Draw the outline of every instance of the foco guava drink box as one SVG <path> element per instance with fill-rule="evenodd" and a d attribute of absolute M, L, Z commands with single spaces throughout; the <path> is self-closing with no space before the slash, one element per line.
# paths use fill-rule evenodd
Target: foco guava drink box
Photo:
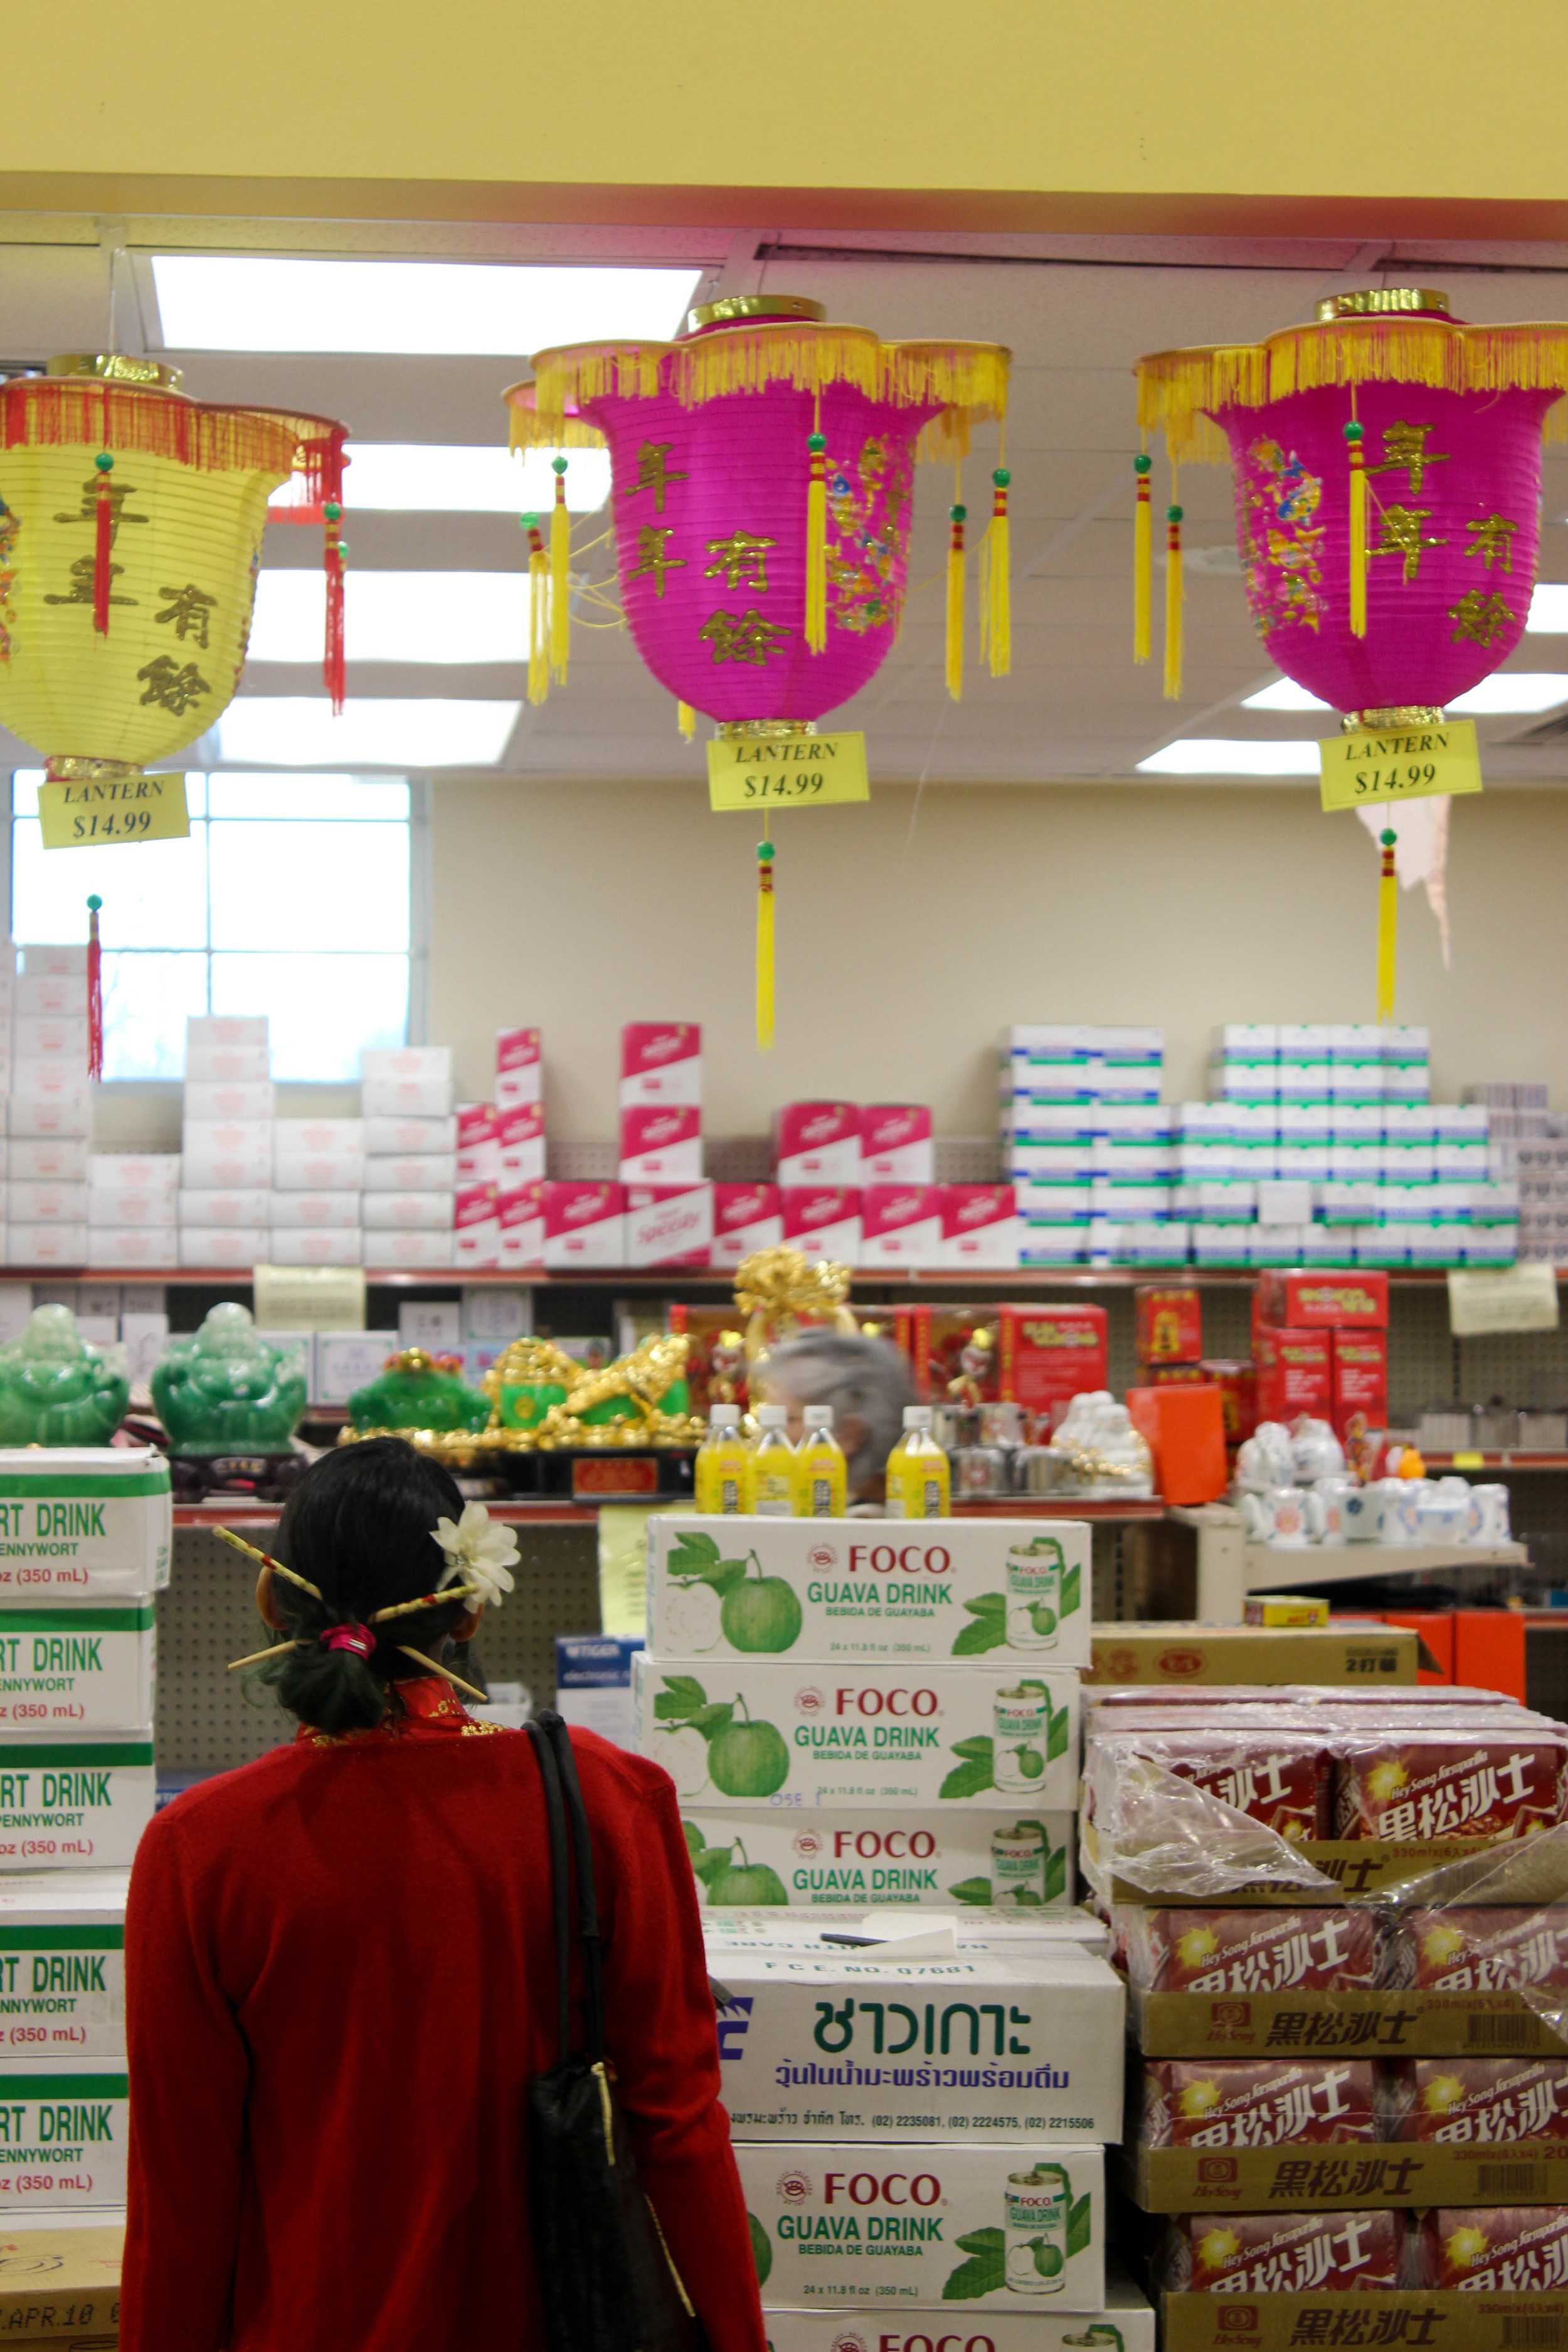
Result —
<path fill-rule="evenodd" d="M 18 1736 L 0 1736 L 0 1872 L 129 1864 L 156 1804 L 153 1741 L 150 1734 L 139 1738 L 33 1740 Z"/>
<path fill-rule="evenodd" d="M 716 1956 L 712 1964 L 730 1997 L 718 2017 L 723 2095 L 736 2137 L 748 2139 L 909 2139 L 983 2144 L 1024 2137 L 1115 2139 L 1122 2130 L 1122 1990 L 1114 1970 L 1094 1955 L 1064 1947 L 1006 1958 L 983 1953 L 936 1960 L 891 1960 L 874 1950 L 757 1951 Z"/>
<path fill-rule="evenodd" d="M 1111 2279 L 1103 2310 L 1089 2315 L 1054 2310 L 991 2310 L 971 2321 L 951 2309 L 921 2313 L 881 2296 L 851 2311 L 765 2309 L 768 2352 L 1155 2352 L 1155 2315 L 1146 2298 L 1126 2279 Z"/>
<path fill-rule="evenodd" d="M 1074 1818 L 1070 1812 L 1041 1814 L 1022 1807 L 1016 1816 L 966 1808 L 920 1812 L 868 1808 L 809 1815 L 774 1811 L 742 1812 L 685 1802 L 680 1816 L 702 1904 L 718 1908 L 925 1906 L 934 1907 L 974 1906 L 1027 1915 L 1072 1906 Z"/>
<path fill-rule="evenodd" d="M 148 1595 L 168 1583 L 173 1506 L 167 1461 L 152 1448 L 26 1449 L 0 1450 L 0 1599 Z"/>
<path fill-rule="evenodd" d="M 633 1663 L 634 1707 L 638 1750 L 668 1770 L 683 1801 L 816 1811 L 868 1806 L 977 1805 L 1016 1812 L 1021 1802 L 1062 1812 L 1074 1809 L 1079 1778 L 1079 1689 L 1076 1673 L 1005 1671 L 994 1666 L 843 1664 L 826 1669 L 745 1658 L 706 1665 L 700 1679 L 687 1667 L 641 1654 Z"/>
<path fill-rule="evenodd" d="M 123 2067 L 125 2050 L 123 1924 L 129 1874 L 125 1871 L 85 1870 L 70 1874 L 15 1873 L 0 1877 L 0 2064 L 27 2070 L 84 2065 Z"/>
<path fill-rule="evenodd" d="M 154 1608 L 151 1598 L 111 1605 L 69 1602 L 51 1607 L 16 1606 L 0 1611 L 0 1731 L 53 1728 L 132 1731 L 152 1727 L 155 1652 Z"/>
<path fill-rule="evenodd" d="M 735 2147 L 765 2301 L 784 2307 L 891 2303 L 930 2310 L 978 2305 L 1024 2312 L 1098 2312 L 1105 2302 L 1105 2190 L 1102 2147 L 1023 2140 L 1002 2147 L 931 2147 L 890 2141 L 875 2146 L 754 2143 Z"/>
<path fill-rule="evenodd" d="M 656 1657 L 674 1661 L 764 1655 L 822 1660 L 980 1660 L 1005 1655 L 1044 1667 L 1082 1668 L 1089 1662 L 1091 1530 L 1087 1523 L 1063 1520 L 805 1520 L 738 1515 L 722 1520 L 662 1513 L 649 1520 L 649 1650 Z"/>
<path fill-rule="evenodd" d="M 129 2121 L 128 2083 L 124 2072 L 29 2074 L 8 2067 L 0 2074 L 0 2214 L 52 2213 L 120 2207 L 125 2202 Z"/>

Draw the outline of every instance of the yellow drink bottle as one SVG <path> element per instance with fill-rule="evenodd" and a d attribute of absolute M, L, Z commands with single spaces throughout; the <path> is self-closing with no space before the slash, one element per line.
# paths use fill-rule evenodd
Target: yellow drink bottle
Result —
<path fill-rule="evenodd" d="M 951 1515 L 951 1475 L 948 1456 L 931 1435 L 931 1412 L 930 1407 L 905 1407 L 903 1436 L 888 1459 L 886 1515 L 897 1518 L 933 1518 Z"/>
<path fill-rule="evenodd" d="M 714 1404 L 710 1414 L 708 1433 L 696 1456 L 694 1465 L 695 1508 L 705 1516 L 747 1514 L 752 1508 L 752 1448 L 741 1428 L 740 1408 L 734 1404 Z"/>
<path fill-rule="evenodd" d="M 763 1405 L 755 1412 L 760 1433 L 752 1460 L 752 1511 L 762 1516 L 795 1516 L 795 1506 L 796 1454 L 787 1433 L 787 1412 L 783 1406 Z"/>
<path fill-rule="evenodd" d="M 842 1517 L 847 1509 L 847 1472 L 845 1454 L 833 1433 L 834 1412 L 831 1406 L 813 1405 L 804 1408 L 805 1433 L 796 1454 L 795 1515 L 811 1517 Z"/>

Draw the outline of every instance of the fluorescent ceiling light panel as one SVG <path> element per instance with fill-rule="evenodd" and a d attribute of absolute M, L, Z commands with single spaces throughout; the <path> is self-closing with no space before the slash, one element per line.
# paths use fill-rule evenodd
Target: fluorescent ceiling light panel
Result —
<path fill-rule="evenodd" d="M 345 581 L 345 644 L 349 662 L 449 663 L 523 663 L 529 656 L 529 575 L 520 572 L 356 572 L 350 566 Z M 248 658 L 282 663 L 320 663 L 326 619 L 323 573 L 312 569 L 264 569 L 258 578 Z"/>
<path fill-rule="evenodd" d="M 153 256 L 152 265 L 164 347 L 168 350 L 504 356 L 517 360 L 548 346 L 595 339 L 671 339 L 703 275 L 698 270 L 175 254 Z"/>
<path fill-rule="evenodd" d="M 322 697 L 282 698 L 248 696 L 233 702 L 218 724 L 219 758 L 223 762 L 270 767 L 343 770 L 365 766 L 416 772 L 440 767 L 494 766 L 501 759 L 522 707 L 517 700 L 385 698 L 353 701 L 336 718 Z"/>
<path fill-rule="evenodd" d="M 499 445 L 403 445 L 349 442 L 345 498 L 351 529 L 353 514 L 364 511 L 498 513 L 514 517 L 528 511 L 547 510 L 553 503 L 552 457 L 564 453 L 569 461 L 565 478 L 569 510 L 583 516 L 602 509 L 610 492 L 610 455 L 604 449 L 531 450 L 520 456 Z M 296 495 L 287 484 L 274 496 L 274 506 L 288 506 Z"/>
<path fill-rule="evenodd" d="M 1317 776 L 1320 765 L 1315 741 L 1276 741 L 1191 738 L 1179 740 L 1137 763 L 1137 772 L 1178 775 Z"/>
<path fill-rule="evenodd" d="M 1332 706 L 1316 698 L 1290 678 L 1281 677 L 1267 688 L 1245 698 L 1241 707 L 1248 709 L 1279 712 L 1329 711 Z"/>
<path fill-rule="evenodd" d="M 1538 583 L 1533 591 L 1526 625 L 1527 632 L 1568 634 L 1568 583 Z"/>
<path fill-rule="evenodd" d="M 1568 673 L 1498 672 L 1455 699 L 1448 707 L 1456 714 L 1528 714 L 1552 709 L 1568 700 Z M 1312 696 L 1290 679 L 1281 679 L 1243 700 L 1242 709 L 1272 712 L 1330 712 L 1333 707 Z M 1562 625 L 1568 631 L 1567 615 Z"/>

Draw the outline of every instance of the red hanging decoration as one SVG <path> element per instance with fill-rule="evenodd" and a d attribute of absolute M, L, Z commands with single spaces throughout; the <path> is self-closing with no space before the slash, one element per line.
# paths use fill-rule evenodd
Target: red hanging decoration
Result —
<path fill-rule="evenodd" d="M 89 919 L 87 955 L 89 1044 L 88 1071 L 90 1079 L 101 1079 L 103 1073 L 104 1049 L 101 967 L 99 920 L 101 899 L 95 893 L 87 899 Z"/>
<path fill-rule="evenodd" d="M 334 715 L 342 715 L 346 693 L 346 647 L 344 611 L 344 560 L 348 549 L 338 534 L 342 510 L 341 502 L 333 497 L 323 503 L 326 615 L 323 677 Z"/>
<path fill-rule="evenodd" d="M 111 453 L 100 450 L 94 461 L 98 475 L 96 493 L 95 540 L 92 586 L 93 625 L 98 634 L 107 635 L 109 628 L 111 563 L 114 522 L 110 478 L 115 462 Z"/>

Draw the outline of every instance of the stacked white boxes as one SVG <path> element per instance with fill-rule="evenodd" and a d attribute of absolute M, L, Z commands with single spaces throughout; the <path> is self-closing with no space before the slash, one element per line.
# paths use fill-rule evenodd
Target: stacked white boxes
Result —
<path fill-rule="evenodd" d="M 270 1263 L 292 1265 L 357 1265 L 363 1262 L 362 1199 L 365 1165 L 363 1121 L 357 1118 L 297 1118 L 278 1120 L 274 1129 L 268 1258 Z"/>
<path fill-rule="evenodd" d="M 497 1035 L 495 1092 L 499 1243 L 499 1265 L 521 1270 L 542 1265 L 543 1259 L 542 1186 L 546 1177 L 546 1135 L 541 1033 L 537 1026 L 521 1025 L 501 1030 Z"/>
<path fill-rule="evenodd" d="M 153 1448 L 0 1452 L 0 2099 L 9 2118 L 0 2209 L 19 2219 L 111 2210 L 124 2204 L 128 2117 L 124 2031 L 123 1916 L 129 1863 L 153 1809 L 154 1594 L 168 1583 L 172 1517 L 168 1465 Z"/>
<path fill-rule="evenodd" d="M 184 1110 L 178 1196 L 179 1264 L 184 1267 L 229 1270 L 250 1267 L 268 1256 L 274 1154 L 275 1094 L 271 1080 L 268 1019 L 266 1015 L 193 1016 L 187 1020 Z"/>
<path fill-rule="evenodd" d="M 1089 1659 L 1089 1529 L 1077 1523 L 668 1517 L 649 1522 L 648 1648 L 633 1664 L 638 1746 L 675 1777 L 721 2000 L 722 2074 L 773 2349 L 986 2336 L 1014 2352 L 1065 2346 L 1106 2307 L 1104 2146 L 1121 2133 L 1121 1994 L 1091 1927 L 1072 1906 L 1081 1667 Z M 1131 2341 L 1152 2352 L 1152 2320 L 1133 2299 Z"/>
<path fill-rule="evenodd" d="M 458 1121 L 454 1112 L 451 1049 L 429 1046 L 366 1050 L 362 1058 L 363 1260 L 367 1267 L 450 1267 L 457 1262 L 455 1220 L 458 1184 Z"/>
<path fill-rule="evenodd" d="M 20 973 L 15 971 L 16 952 L 6 941 L 0 950 L 0 1045 L 3 1048 L 7 1170 L 5 1201 L 7 1261 L 13 1265 L 68 1268 L 85 1265 L 89 1253 L 86 1152 L 91 1129 L 91 1088 L 88 1075 L 88 985 L 86 946 L 23 945 Z"/>

